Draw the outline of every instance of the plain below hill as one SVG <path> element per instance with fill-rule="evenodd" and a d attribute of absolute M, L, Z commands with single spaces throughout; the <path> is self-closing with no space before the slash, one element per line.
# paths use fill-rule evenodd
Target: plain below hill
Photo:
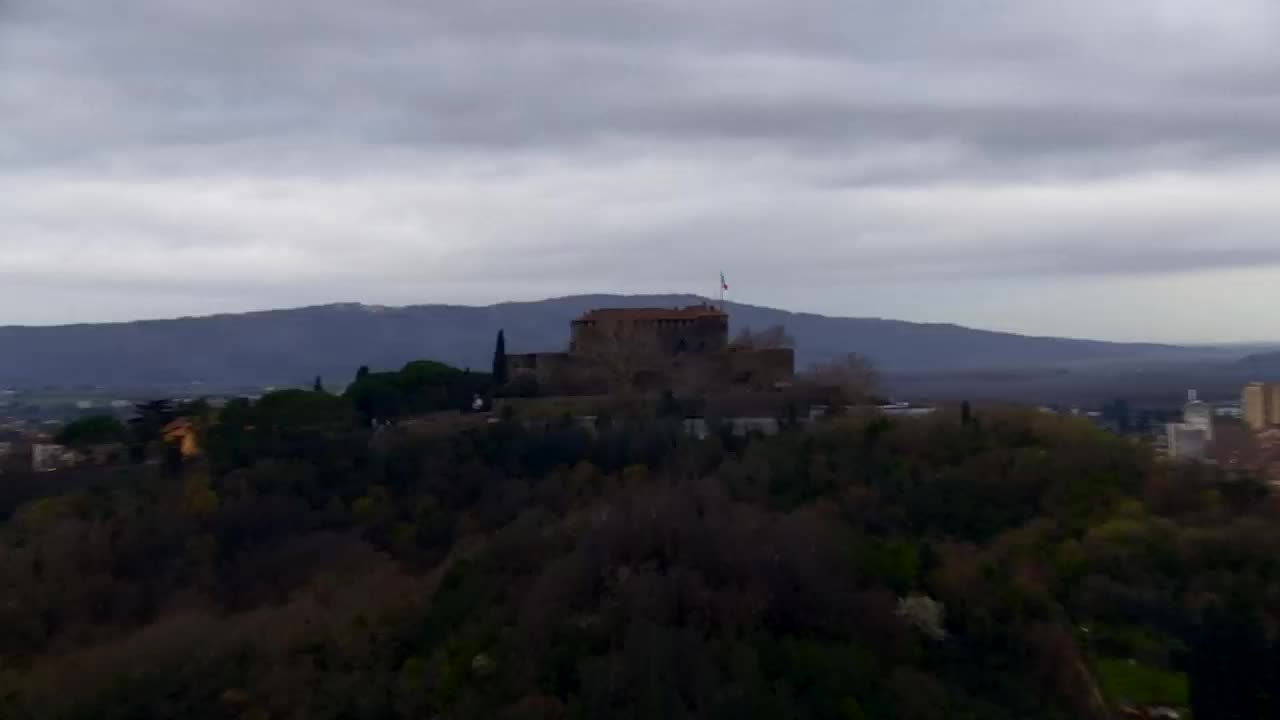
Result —
<path fill-rule="evenodd" d="M 120 323 L 33 327 L 0 327 L 0 386 L 27 387 L 81 385 L 136 387 L 200 382 L 213 388 L 305 383 L 319 374 L 336 387 L 350 378 L 357 367 L 392 368 L 425 356 L 455 365 L 488 371 L 497 331 L 505 328 L 509 353 L 561 349 L 567 344 L 569 321 L 586 310 L 599 307 L 674 307 L 703 301 L 695 296 L 665 295 L 634 296 L 582 295 L 531 302 L 504 303 L 488 306 L 427 305 L 399 307 L 340 304 L 258 312 Z M 948 324 L 926 324 L 882 319 L 831 317 L 728 302 L 733 330 L 784 325 L 795 339 L 800 367 L 848 352 L 863 353 L 888 372 L 922 372 L 1190 358 L 1202 356 L 1205 351 L 1166 345 L 1118 343 L 1031 336 L 979 330 Z"/>

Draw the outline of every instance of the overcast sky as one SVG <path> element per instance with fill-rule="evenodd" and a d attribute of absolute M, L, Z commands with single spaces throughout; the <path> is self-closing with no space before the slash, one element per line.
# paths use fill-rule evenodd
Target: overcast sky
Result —
<path fill-rule="evenodd" d="M 722 268 L 736 300 L 834 314 L 952 322 L 1040 334 L 1176 341 L 1280 340 L 1280 4 L 1270 0 L 697 0 L 216 0 L 0 0 L 0 324 L 41 324 L 157 317 L 347 301 L 394 304 L 532 299 L 583 292 L 714 291 Z"/>

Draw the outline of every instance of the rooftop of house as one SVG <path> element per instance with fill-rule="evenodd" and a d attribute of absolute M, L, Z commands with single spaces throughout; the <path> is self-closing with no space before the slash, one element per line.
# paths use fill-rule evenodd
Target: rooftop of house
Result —
<path fill-rule="evenodd" d="M 691 320 L 706 318 L 727 318 L 727 314 L 720 309 L 708 304 L 702 304 L 676 308 L 606 308 L 589 310 L 581 315 L 575 322 L 608 322 L 625 321 Z"/>

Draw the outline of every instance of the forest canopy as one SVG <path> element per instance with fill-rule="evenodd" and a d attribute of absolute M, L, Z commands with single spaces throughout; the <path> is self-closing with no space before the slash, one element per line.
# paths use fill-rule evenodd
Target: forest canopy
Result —
<path fill-rule="evenodd" d="M 927 419 L 845 416 L 767 436 L 686 436 L 677 420 L 616 415 L 591 426 L 569 420 L 371 428 L 365 419 L 382 391 L 414 407 L 449 407 L 467 394 L 456 373 L 425 364 L 391 374 L 365 373 L 343 397 L 299 390 L 230 404 L 207 429 L 207 456 L 176 466 L 144 464 L 80 474 L 13 509 L 0 528 L 0 718 L 831 718 L 976 719 L 1097 717 L 1122 704 L 1193 706 L 1197 718 L 1274 717 L 1280 607 L 1280 523 L 1264 486 L 1208 468 L 1157 463 L 1147 448 L 1075 420 L 1019 411 L 941 412 Z"/>

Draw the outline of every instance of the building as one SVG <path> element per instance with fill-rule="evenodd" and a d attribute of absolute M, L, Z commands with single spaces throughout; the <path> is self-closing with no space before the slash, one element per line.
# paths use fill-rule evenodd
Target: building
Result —
<path fill-rule="evenodd" d="M 566 378 L 574 372 L 574 362 L 572 356 L 564 352 L 538 352 L 536 353 L 508 354 L 506 358 L 508 377 L 512 379 L 524 377 L 534 378 L 540 386 L 548 386 L 564 384 Z"/>
<path fill-rule="evenodd" d="M 1167 426 L 1168 446 L 1168 454 L 1171 459 L 1182 460 L 1202 460 L 1206 459 L 1209 442 L 1209 438 L 1203 430 L 1191 427 L 1183 423 L 1172 423 Z"/>
<path fill-rule="evenodd" d="M 1268 427 L 1280 426 L 1280 383 L 1268 383 L 1254 382 L 1244 387 L 1242 394 L 1242 408 L 1245 421 L 1249 428 L 1255 432 L 1260 432 Z"/>
<path fill-rule="evenodd" d="M 1242 422 L 1228 419 L 1219 421 L 1215 424 L 1214 437 L 1208 448 L 1207 458 L 1227 473 L 1249 472 L 1256 453 L 1254 436 Z"/>
<path fill-rule="evenodd" d="M 1213 409 L 1209 404 L 1199 400 L 1197 390 L 1189 390 L 1188 395 L 1188 400 L 1183 409 L 1183 422 L 1189 429 L 1201 431 L 1210 442 L 1213 438 L 1213 420 L 1214 414 Z"/>
<path fill-rule="evenodd" d="M 198 456 L 200 452 L 199 438 L 197 429 L 191 418 L 183 417 L 174 420 L 166 425 L 161 431 L 164 442 L 173 444 L 177 446 L 183 458 L 191 459 Z"/>
<path fill-rule="evenodd" d="M 1237 403 L 1222 403 L 1214 406 L 1214 416 L 1221 418 L 1226 418 L 1234 420 L 1243 420 L 1244 416 L 1242 407 Z"/>
<path fill-rule="evenodd" d="M 581 356 L 610 351 L 620 341 L 670 355 L 689 353 L 712 353 L 725 350 L 728 345 L 729 323 L 727 314 L 718 308 L 706 304 L 681 308 L 600 309 L 588 311 L 571 323 L 570 354 Z"/>
<path fill-rule="evenodd" d="M 723 310 L 707 304 L 676 308 L 614 308 L 590 310 L 571 322 L 569 351 L 507 355 L 508 376 L 514 381 L 523 376 L 535 379 L 540 387 L 558 394 L 588 394 L 615 391 L 621 386 L 644 390 L 668 387 L 691 387 L 700 389 L 731 387 L 769 390 L 789 384 L 794 378 L 794 349 L 783 347 L 758 347 L 733 344 L 729 340 L 729 317 Z"/>
<path fill-rule="evenodd" d="M 1280 487 L 1280 428 L 1273 427 L 1253 435 L 1254 445 L 1254 453 L 1251 459 L 1250 468 L 1258 478 L 1275 487 Z"/>
<path fill-rule="evenodd" d="M 1268 419 L 1268 408 L 1266 386 L 1262 383 L 1255 382 L 1245 386 L 1242 392 L 1242 405 L 1244 420 L 1249 429 L 1256 432 L 1266 428 Z"/>
<path fill-rule="evenodd" d="M 35 472 L 49 472 L 75 466 L 79 460 L 79 455 L 74 451 L 64 446 L 50 443 L 36 443 L 31 445 L 31 469 Z"/>
<path fill-rule="evenodd" d="M 1188 393 L 1188 401 L 1184 406 L 1182 423 L 1169 423 L 1166 428 L 1168 447 L 1168 455 L 1171 459 L 1182 460 L 1203 460 L 1207 458 L 1208 450 L 1213 439 L 1213 410 L 1210 405 L 1199 400 L 1197 391 L 1191 389 Z"/>

